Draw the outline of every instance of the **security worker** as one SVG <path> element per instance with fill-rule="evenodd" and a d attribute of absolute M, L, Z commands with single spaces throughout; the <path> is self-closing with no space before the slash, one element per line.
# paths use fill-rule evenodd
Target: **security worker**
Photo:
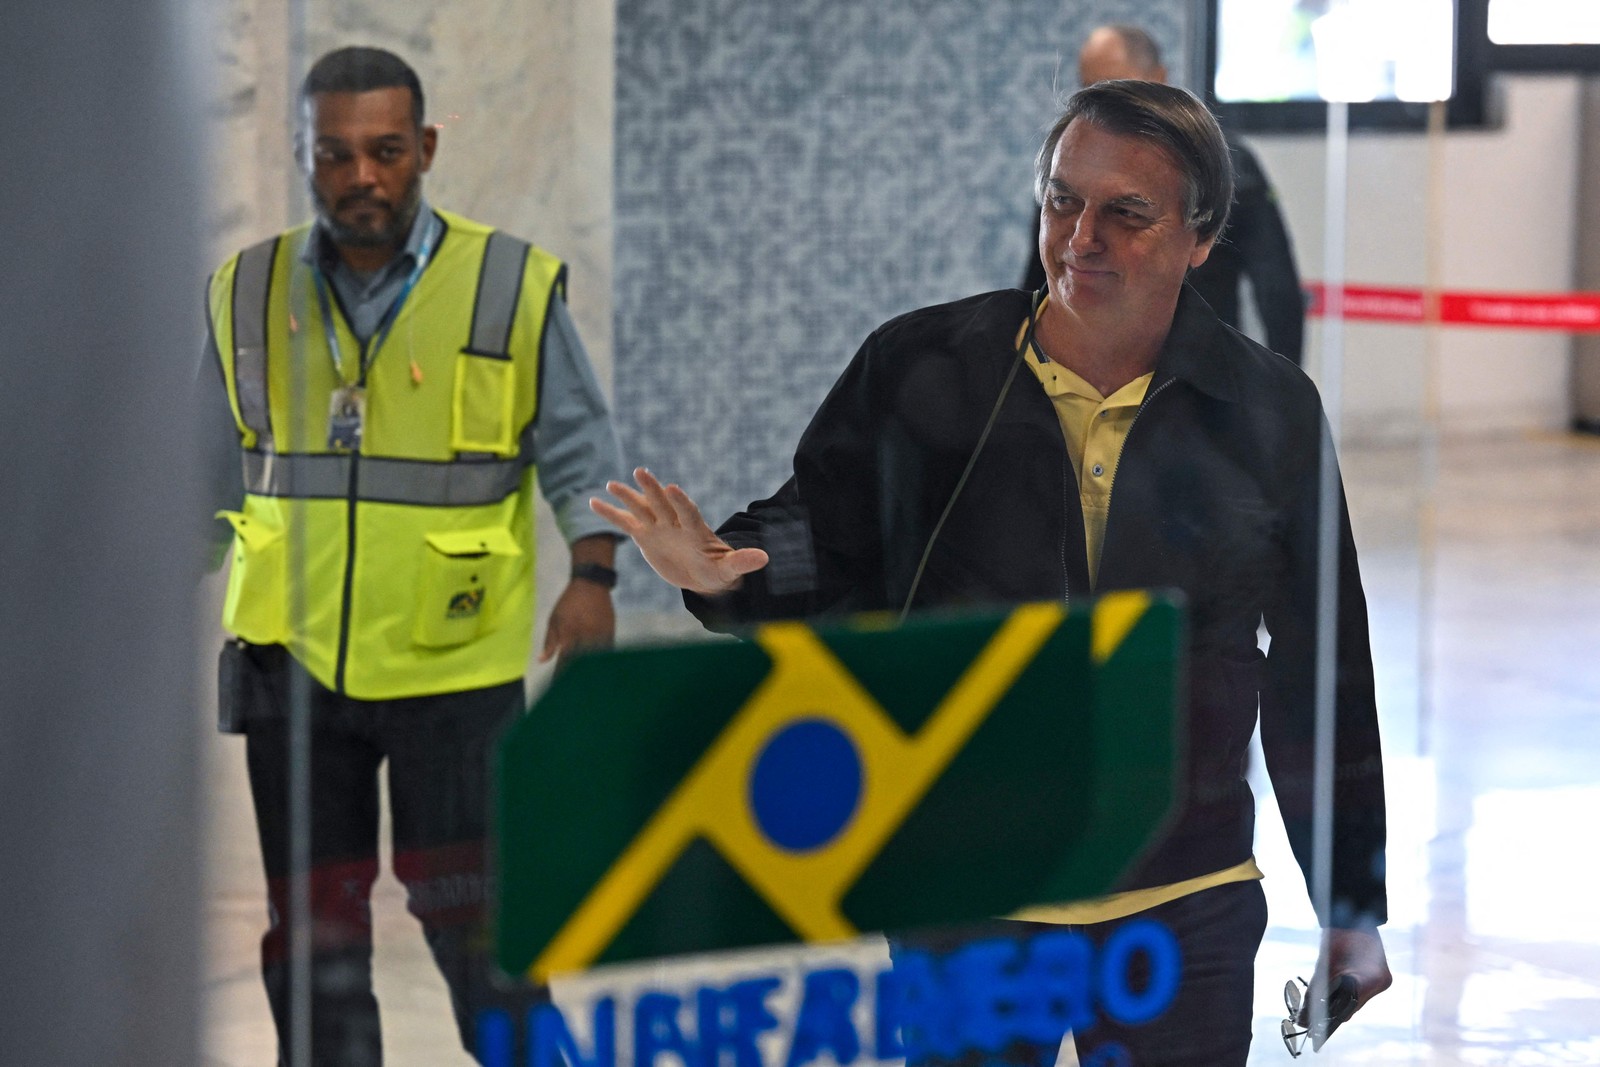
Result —
<path fill-rule="evenodd" d="M 554 606 L 541 659 L 612 641 L 615 538 L 583 502 L 621 469 L 620 449 L 596 381 L 564 304 L 565 270 L 556 258 L 509 235 L 426 203 L 420 185 L 437 149 L 437 129 L 424 124 L 422 86 L 406 62 L 377 48 L 342 48 L 318 59 L 301 87 L 298 153 L 315 204 L 316 220 L 244 250 L 218 268 L 209 285 L 209 387 L 220 422 L 216 455 L 243 464 L 222 496 L 233 552 L 222 623 L 236 637 L 223 650 L 220 699 L 226 728 L 242 731 L 270 895 L 270 928 L 263 941 L 263 971 L 285 1063 L 291 1063 L 291 946 L 295 945 L 295 884 L 309 876 L 312 1063 L 380 1064 L 378 1013 L 371 982 L 370 888 L 377 874 L 378 769 L 387 760 L 396 871 L 449 988 L 463 1044 L 472 1049 L 476 1014 L 487 1005 L 514 1006 L 530 992 L 499 981 L 486 954 L 484 864 L 489 748 L 498 729 L 521 709 L 533 623 L 535 474 L 572 550 L 572 580 Z M 309 872 L 292 859 L 296 771 L 309 790 Z M 294 748 L 296 714 L 309 711 L 309 752 Z"/>

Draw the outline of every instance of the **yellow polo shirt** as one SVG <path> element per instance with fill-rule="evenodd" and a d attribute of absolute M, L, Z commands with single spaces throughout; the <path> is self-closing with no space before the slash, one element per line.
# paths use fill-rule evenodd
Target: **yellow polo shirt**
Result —
<path fill-rule="evenodd" d="M 1066 444 L 1079 486 L 1091 583 L 1096 583 L 1114 479 L 1122 446 L 1154 375 L 1145 373 L 1105 398 L 1082 377 L 1031 348 L 1024 358 L 1051 400 L 1066 439 Z"/>
<path fill-rule="evenodd" d="M 1054 361 L 1032 345 L 1023 358 L 1053 404 L 1065 438 L 1069 458 L 1077 474 L 1091 583 L 1097 581 L 1112 490 L 1123 443 L 1151 384 L 1153 374 L 1142 375 L 1106 397 L 1079 375 Z M 1264 877 L 1252 858 L 1238 865 L 1181 882 L 1130 891 L 1062 905 L 1045 905 L 1026 908 L 1008 917 L 1025 921 L 1076 925 L 1115 920 L 1214 886 Z M 1015 343 L 1021 345 L 1025 321 Z"/>

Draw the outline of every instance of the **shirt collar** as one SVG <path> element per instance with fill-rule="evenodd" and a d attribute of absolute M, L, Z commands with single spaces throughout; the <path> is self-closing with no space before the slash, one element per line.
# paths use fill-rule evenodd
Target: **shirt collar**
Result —
<path fill-rule="evenodd" d="M 331 274 L 342 262 L 336 247 L 319 220 L 310 227 L 307 241 L 301 253 L 301 260 L 309 265 L 318 267 L 326 274 Z M 389 270 L 398 261 L 408 266 L 416 261 L 421 253 L 423 243 L 433 216 L 433 210 L 425 197 L 419 197 L 418 208 L 410 228 L 406 241 L 397 254 L 382 270 Z"/>
<path fill-rule="evenodd" d="M 1238 388 L 1228 362 L 1219 354 L 1217 333 L 1225 328 L 1205 300 L 1186 281 L 1181 290 L 1171 326 L 1157 358 L 1152 385 L 1174 378 L 1181 378 L 1202 391 L 1222 400 L 1232 401 L 1239 397 Z M 1036 342 L 1031 348 L 1039 367 L 1050 362 Z M 1014 345 L 1021 345 L 1028 323 L 1026 317 L 1020 325 Z"/>

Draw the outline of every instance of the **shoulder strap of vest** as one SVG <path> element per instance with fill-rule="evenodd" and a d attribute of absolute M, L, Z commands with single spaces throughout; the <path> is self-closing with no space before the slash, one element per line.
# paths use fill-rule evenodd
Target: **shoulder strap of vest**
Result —
<path fill-rule="evenodd" d="M 267 338 L 268 309 L 274 262 L 281 237 L 274 237 L 254 245 L 240 253 L 235 273 L 232 298 L 233 356 L 235 388 L 241 419 L 256 435 L 258 449 L 271 450 L 272 440 L 268 397 Z"/>
<path fill-rule="evenodd" d="M 465 351 L 471 354 L 509 360 L 511 330 L 522 287 L 526 258 L 531 247 L 528 243 L 496 229 L 487 238 L 474 306 L 469 340 Z"/>

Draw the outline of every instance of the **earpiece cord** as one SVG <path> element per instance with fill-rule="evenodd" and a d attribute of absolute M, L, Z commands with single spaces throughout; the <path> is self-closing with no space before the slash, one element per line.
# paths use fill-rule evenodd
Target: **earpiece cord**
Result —
<path fill-rule="evenodd" d="M 993 428 L 1014 380 L 1032 343 L 1040 309 L 1047 290 L 1043 286 L 1034 296 L 1027 327 L 999 394 L 976 444 L 925 546 L 897 621 L 903 623 L 909 613 L 936 540 L 971 474 Z"/>

